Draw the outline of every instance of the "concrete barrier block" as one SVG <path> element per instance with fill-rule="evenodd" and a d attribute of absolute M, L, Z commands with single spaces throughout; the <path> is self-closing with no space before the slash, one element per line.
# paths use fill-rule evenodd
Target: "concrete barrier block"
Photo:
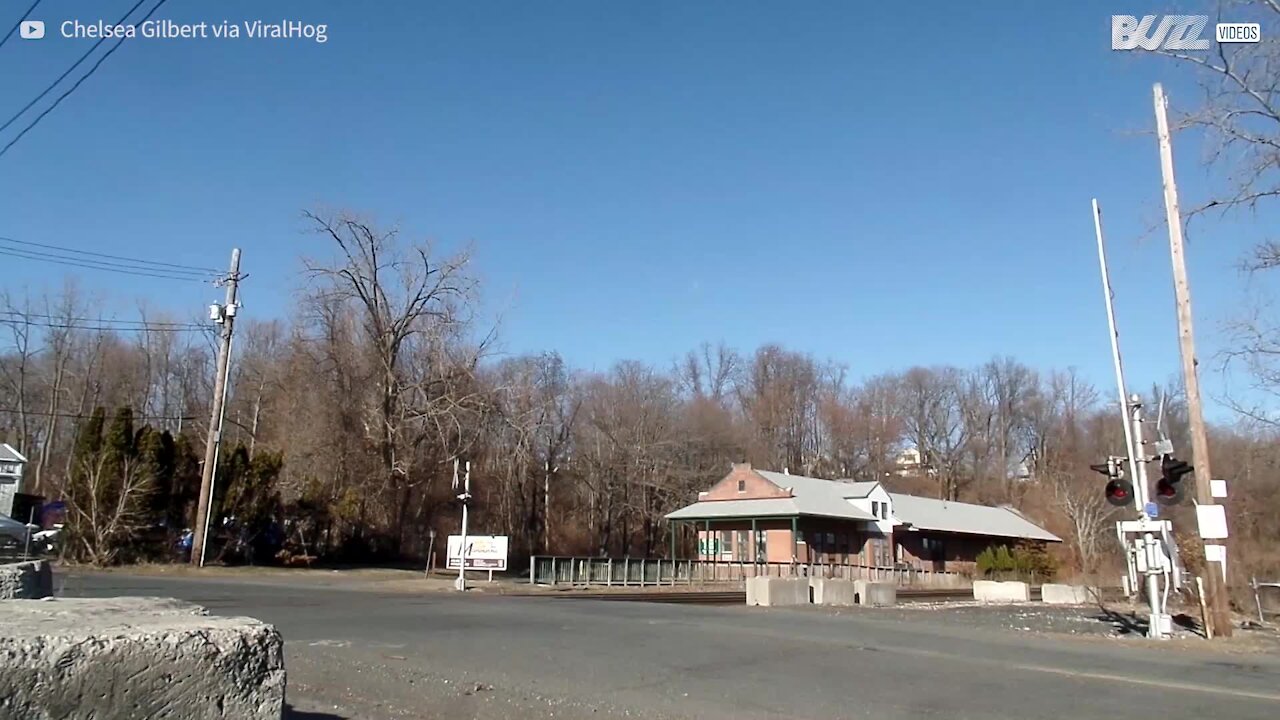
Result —
<path fill-rule="evenodd" d="M 1095 595 L 1087 586 L 1063 584 L 1045 584 L 1041 586 L 1043 603 L 1052 604 L 1064 604 L 1071 605 L 1088 604 L 1094 600 Z"/>
<path fill-rule="evenodd" d="M 745 579 L 746 595 L 746 606 L 756 606 L 760 605 L 760 598 L 759 581 L 765 579 L 760 577 L 749 577 Z"/>
<path fill-rule="evenodd" d="M 856 604 L 857 591 L 854 581 L 817 578 L 810 578 L 810 585 L 812 592 L 812 600 L 814 604 L 833 606 L 852 606 Z"/>
<path fill-rule="evenodd" d="M 53 592 L 52 571 L 50 564 L 43 560 L 38 560 L 18 563 L 0 565 L 0 600 L 11 599 L 39 599 L 51 596 Z"/>
<path fill-rule="evenodd" d="M 754 579 L 757 581 L 755 598 L 758 606 L 784 606 L 809 604 L 809 580 L 805 578 L 778 578 L 763 577 Z"/>
<path fill-rule="evenodd" d="M 274 627 L 246 617 L 209 617 L 202 607 L 163 598 L 61 599 L 42 601 L 14 600 L 0 602 L 0 716 L 108 720 L 144 717 L 165 718 L 279 720 L 283 714 L 285 683 L 282 639 Z"/>
<path fill-rule="evenodd" d="M 874 606 L 879 607 L 892 606 L 896 604 L 896 585 L 892 583 L 865 580 L 854 581 L 858 604 L 865 606 Z"/>
<path fill-rule="evenodd" d="M 1024 582 L 1009 581 L 1003 582 L 974 580 L 973 589 L 974 599 L 980 602 L 997 603 L 1030 602 L 1030 590 L 1028 584 Z"/>

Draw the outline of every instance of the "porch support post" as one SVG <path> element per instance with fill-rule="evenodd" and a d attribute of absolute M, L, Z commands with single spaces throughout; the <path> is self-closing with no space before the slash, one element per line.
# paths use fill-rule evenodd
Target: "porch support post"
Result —
<path fill-rule="evenodd" d="M 715 562 L 719 553 L 719 547 L 715 548 L 716 552 L 710 552 L 712 546 L 710 526 L 710 520 L 706 519 L 704 522 L 704 532 L 707 539 L 707 545 L 709 552 L 711 562 L 711 566 L 714 574 Z M 702 563 L 704 569 L 705 569 L 706 563 Z M 704 560 L 701 556 L 699 560 Z"/>
<path fill-rule="evenodd" d="M 753 517 L 751 520 L 751 534 L 750 545 L 752 553 L 752 558 L 755 569 L 753 576 L 758 574 L 759 564 L 759 547 L 757 525 L 757 520 Z"/>
<path fill-rule="evenodd" d="M 791 519 L 791 551 L 792 575 L 795 576 L 795 566 L 798 558 L 797 553 L 798 548 L 797 539 L 798 518 L 794 515 Z"/>
<path fill-rule="evenodd" d="M 679 521 L 671 521 L 671 559 L 673 563 L 676 559 L 677 543 L 677 535 L 679 527 Z"/>

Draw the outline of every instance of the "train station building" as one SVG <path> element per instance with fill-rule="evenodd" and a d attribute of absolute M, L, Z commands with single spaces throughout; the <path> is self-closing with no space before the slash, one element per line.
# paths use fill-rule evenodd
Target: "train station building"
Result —
<path fill-rule="evenodd" d="M 666 516 L 677 527 L 697 528 L 699 561 L 731 563 L 850 566 L 922 570 L 943 573 L 970 573 L 974 568 L 977 555 L 989 546 L 1061 542 L 1060 538 L 1031 522 L 1014 508 L 985 506 L 888 492 L 879 482 L 828 480 L 754 469 L 748 464 L 736 464 L 730 473 L 698 497 L 697 501 Z"/>

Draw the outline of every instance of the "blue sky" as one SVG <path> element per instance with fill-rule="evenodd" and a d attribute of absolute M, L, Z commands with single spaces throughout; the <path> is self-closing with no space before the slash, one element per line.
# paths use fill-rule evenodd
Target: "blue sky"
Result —
<path fill-rule="evenodd" d="M 328 24 L 328 41 L 129 40 L 83 86 L 0 160 L 0 236 L 222 268 L 233 244 L 244 249 L 246 315 L 269 318 L 289 311 L 301 254 L 328 250 L 302 228 L 301 210 L 321 206 L 353 208 L 450 249 L 473 243 L 489 318 L 501 315 L 502 350 L 511 354 L 556 349 L 578 367 L 602 370 L 628 357 L 662 364 L 707 339 L 747 349 L 772 341 L 845 364 L 855 378 L 919 364 L 973 365 L 1006 353 L 1040 368 L 1075 366 L 1105 389 L 1113 385 L 1089 205 L 1094 195 L 1103 203 L 1127 367 L 1134 385 L 1169 379 L 1179 369 L 1167 242 L 1161 200 L 1150 85 L 1163 80 L 1176 108 L 1195 99 L 1188 69 L 1108 48 L 1111 13 L 1165 13 L 1195 7 L 1186 3 L 917 3 L 603 2 L 350 3 L 170 0 L 154 17 L 185 21 L 300 20 Z M 1249 282 L 1234 266 L 1273 214 L 1197 227 L 1188 256 L 1204 365 L 1225 346 L 1224 322 L 1240 313 Z M 50 23 L 46 40 L 12 41 L 0 50 L 0 115 L 6 118 L 66 68 L 93 41 L 58 38 L 54 23 L 118 18 L 132 0 L 45 0 L 32 16 Z M 86 272 L 80 284 L 109 294 L 108 306 L 125 317 L 136 304 L 195 315 L 217 290 Z M 1175 146 L 1180 186 L 1187 206 L 1209 192 L 1199 139 L 1180 136 Z M 67 268 L 13 259 L 7 285 L 56 286 Z M 0 0 L 0 23 L 8 28 L 30 0 Z M 1222 377 L 1208 375 L 1206 390 L 1221 393 Z"/>

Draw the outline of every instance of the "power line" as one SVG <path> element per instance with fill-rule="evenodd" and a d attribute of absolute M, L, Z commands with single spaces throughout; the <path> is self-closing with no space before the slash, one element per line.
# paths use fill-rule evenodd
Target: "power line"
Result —
<path fill-rule="evenodd" d="M 5 36 L 0 41 L 0 47 L 3 47 L 19 27 L 22 21 L 26 19 L 35 8 L 40 4 L 41 0 L 35 0 L 31 6 L 20 16 L 18 20 Z"/>
<path fill-rule="evenodd" d="M 42 322 L 22 322 L 17 320 L 0 318 L 0 324 L 19 324 L 60 329 L 69 329 L 107 331 L 124 331 L 137 332 L 141 331 L 152 332 L 193 332 L 212 331 L 212 328 L 198 327 L 126 327 L 107 325 L 90 325 Z"/>
<path fill-rule="evenodd" d="M 53 321 L 77 323 L 82 322 L 108 324 L 124 324 L 141 325 L 147 327 L 205 328 L 206 326 L 197 323 L 164 321 L 134 320 L 110 318 L 99 318 L 60 316 L 11 310 L 0 310 L 0 314 L 29 318 L 40 318 Z"/>
<path fill-rule="evenodd" d="M 73 259 L 50 255 L 42 253 L 24 252 L 8 248 L 0 248 L 0 255 L 8 256 L 41 261 L 130 275 L 151 277 L 163 279 L 193 282 L 205 282 L 202 278 L 159 273 L 133 269 L 122 269 L 84 262 Z"/>
<path fill-rule="evenodd" d="M 12 140 L 0 150 L 0 158 L 44 118 L 50 113 L 66 98 L 71 94 L 86 80 L 95 73 L 105 60 L 113 54 L 121 45 L 128 36 L 123 36 L 104 53 L 86 73 L 82 76 L 49 107 L 41 113 L 30 123 Z M 148 20 L 167 0 L 161 0 L 143 17 L 140 23 Z"/>
<path fill-rule="evenodd" d="M 69 68 L 50 84 L 38 95 L 2 125 L 0 125 L 0 132 L 6 129 L 28 110 L 43 98 L 68 76 L 96 50 L 108 38 L 104 37 L 100 38 Z M 140 0 L 117 21 L 116 25 L 122 25 L 125 21 L 145 0 Z"/>
<path fill-rule="evenodd" d="M 221 276 L 221 271 L 210 268 L 170 263 L 82 250 L 68 247 L 22 240 L 4 236 L 0 236 L 0 241 L 15 244 L 24 245 L 83 255 L 122 261 L 134 264 L 141 264 L 152 265 L 181 270 L 213 276 Z"/>
<path fill-rule="evenodd" d="M 89 263 L 100 266 L 159 273 L 177 276 L 191 276 L 200 279 L 210 279 L 217 274 L 210 271 L 171 269 L 150 265 L 152 261 L 136 260 L 121 257 L 127 262 L 118 262 L 114 260 L 101 260 L 90 258 L 68 257 L 65 253 L 77 253 L 87 255 L 102 255 L 97 253 L 58 248 L 56 252 L 52 253 L 21 247 L 14 248 L 0 248 L 9 251 L 26 253 L 32 255 L 58 260 L 64 259 L 79 262 Z M 0 243 L 8 242 L 26 245 L 39 245 L 37 244 L 0 237 Z M 57 247 L 45 245 L 41 247 Z"/>

